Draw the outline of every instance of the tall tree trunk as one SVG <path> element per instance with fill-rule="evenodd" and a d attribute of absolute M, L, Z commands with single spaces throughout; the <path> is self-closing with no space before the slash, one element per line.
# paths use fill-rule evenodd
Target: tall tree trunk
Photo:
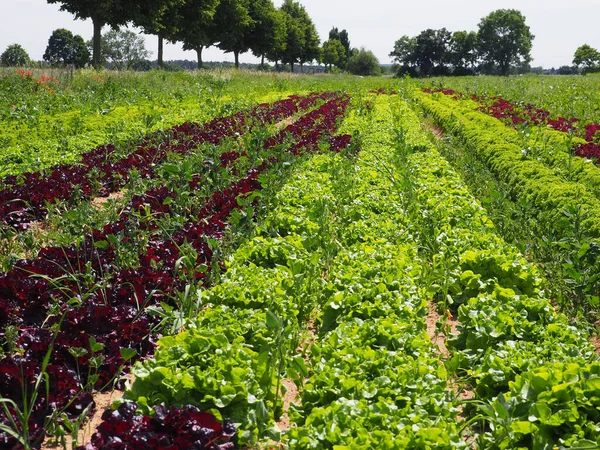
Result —
<path fill-rule="evenodd" d="M 290 63 L 291 67 L 291 73 L 294 73 L 294 62 L 292 62 Z"/>
<path fill-rule="evenodd" d="M 303 64 L 304 63 L 300 62 L 300 73 L 303 73 Z"/>
<path fill-rule="evenodd" d="M 239 51 L 234 51 L 235 67 L 236 69 L 239 68 Z"/>
<path fill-rule="evenodd" d="M 158 66 L 160 69 L 164 69 L 163 54 L 164 40 L 163 36 L 159 34 L 158 37 Z"/>
<path fill-rule="evenodd" d="M 261 60 L 261 66 L 264 66 L 265 56 L 263 53 Z"/>
<path fill-rule="evenodd" d="M 101 34 L 103 23 L 98 19 L 93 19 L 93 64 L 95 69 L 98 70 L 100 69 L 101 61 Z"/>
<path fill-rule="evenodd" d="M 202 53 L 204 46 L 200 46 L 196 48 L 198 63 L 198 69 L 202 69 L 203 68 Z"/>

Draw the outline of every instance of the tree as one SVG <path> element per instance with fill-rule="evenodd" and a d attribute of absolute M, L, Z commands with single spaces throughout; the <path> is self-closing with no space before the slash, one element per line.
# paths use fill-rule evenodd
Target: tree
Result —
<path fill-rule="evenodd" d="M 336 39 L 340 41 L 343 46 L 345 50 L 346 56 L 346 64 L 351 55 L 351 48 L 348 33 L 345 29 L 340 32 L 337 27 L 333 27 L 329 33 L 329 39 Z"/>
<path fill-rule="evenodd" d="M 51 4 L 61 3 L 60 9 L 74 14 L 76 19 L 91 19 L 93 23 L 93 38 L 92 42 L 93 54 L 93 63 L 96 68 L 100 67 L 101 57 L 101 32 L 104 25 L 110 25 L 114 27 L 125 25 L 128 21 L 132 19 L 132 13 L 137 5 L 135 0 L 46 0 Z"/>
<path fill-rule="evenodd" d="M 269 53 L 280 54 L 285 50 L 286 34 L 285 18 L 275 7 L 272 0 L 254 0 L 250 2 L 250 15 L 254 23 L 253 27 L 249 34 L 248 39 L 249 46 L 253 54 L 257 57 L 261 57 L 261 65 L 264 65 L 265 58 Z"/>
<path fill-rule="evenodd" d="M 316 28 L 310 17 L 303 6 L 298 2 L 291 0 L 285 0 L 280 9 L 287 15 L 286 20 L 287 35 L 286 44 L 286 49 L 283 55 L 282 61 L 290 64 L 293 73 L 295 63 L 300 63 L 301 69 L 303 64 L 319 58 L 320 52 L 320 42 Z"/>
<path fill-rule="evenodd" d="M 202 68 L 203 64 L 202 57 L 202 52 L 204 48 L 209 47 L 216 42 L 216 32 L 215 17 L 219 0 L 187 0 L 174 10 L 173 25 L 167 29 L 168 39 L 175 41 L 181 41 L 183 44 L 183 49 L 196 51 L 198 62 L 198 68 Z"/>
<path fill-rule="evenodd" d="M 83 67 L 90 62 L 90 53 L 82 37 L 79 35 L 74 36 L 71 31 L 62 28 L 54 30 L 50 37 L 44 54 L 43 59 L 53 65 L 60 65 L 75 64 L 76 67 Z"/>
<path fill-rule="evenodd" d="M 584 44 L 577 49 L 574 54 L 573 64 L 577 66 L 583 66 L 584 72 L 592 71 L 600 62 L 600 52 L 587 44 Z"/>
<path fill-rule="evenodd" d="M 342 69 L 346 66 L 346 51 L 344 47 L 341 42 L 337 39 L 330 39 L 323 44 L 322 53 L 323 63 L 329 66 L 330 71 L 332 66 L 335 66 Z"/>
<path fill-rule="evenodd" d="M 276 22 L 281 34 L 274 40 L 273 45 L 268 48 L 265 55 L 268 60 L 275 62 L 276 67 L 278 67 L 278 62 L 284 60 L 287 49 L 288 38 L 289 30 L 288 31 L 289 16 L 283 11 L 277 8 L 276 13 Z"/>
<path fill-rule="evenodd" d="M 458 75 L 468 74 L 473 72 L 473 68 L 477 60 L 477 50 L 476 46 L 477 42 L 477 36 L 476 32 L 458 31 L 452 34 L 449 50 L 449 60 L 453 67 L 453 74 Z"/>
<path fill-rule="evenodd" d="M 250 47 L 249 37 L 254 25 L 254 21 L 250 15 L 250 0 L 221 0 L 217 8 L 215 18 L 216 39 L 218 42 L 218 47 L 226 53 L 234 53 L 235 68 L 239 68 L 239 54 L 248 51 Z"/>
<path fill-rule="evenodd" d="M 150 52 L 145 49 L 145 42 L 143 38 L 130 30 L 111 30 L 102 36 L 102 54 L 113 67 L 117 69 L 130 69 L 134 63 L 145 59 L 150 56 Z"/>
<path fill-rule="evenodd" d="M 414 60 L 419 69 L 420 76 L 441 75 L 446 74 L 446 69 L 445 65 L 449 58 L 449 46 L 451 39 L 451 33 L 444 28 L 438 30 L 428 29 L 421 32 L 415 39 L 414 56 Z"/>
<path fill-rule="evenodd" d="M 0 56 L 0 62 L 2 66 L 9 67 L 25 66 L 30 63 L 30 58 L 28 54 L 21 45 L 17 44 L 13 44 L 8 46 L 5 50 Z"/>
<path fill-rule="evenodd" d="M 164 39 L 170 40 L 174 42 L 170 37 L 175 34 L 177 27 L 178 9 L 183 4 L 185 0 L 163 0 L 162 2 L 149 4 L 139 4 L 134 14 L 133 23 L 142 29 L 146 34 L 153 34 L 158 36 L 158 51 L 157 58 L 159 67 L 163 68 L 164 64 L 163 57 Z"/>
<path fill-rule="evenodd" d="M 409 74 L 410 75 L 417 75 L 416 66 L 415 53 L 416 43 L 416 39 L 405 35 L 398 39 L 395 43 L 393 51 L 388 55 L 393 58 L 393 61 L 396 66 L 396 71 L 398 76 Z"/>
<path fill-rule="evenodd" d="M 359 52 L 351 57 L 347 64 L 347 68 L 349 72 L 355 75 L 370 76 L 379 75 L 381 72 L 377 58 L 372 52 L 361 48 Z"/>
<path fill-rule="evenodd" d="M 525 22 L 525 18 L 520 11 L 511 9 L 501 9 L 491 13 L 480 21 L 477 39 L 477 47 L 485 63 L 498 66 L 502 75 L 508 75 L 511 65 L 519 65 L 531 61 L 530 51 L 534 37 Z"/>

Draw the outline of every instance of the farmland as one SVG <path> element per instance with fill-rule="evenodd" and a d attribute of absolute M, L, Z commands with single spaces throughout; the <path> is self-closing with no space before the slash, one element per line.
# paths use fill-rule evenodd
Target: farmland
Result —
<path fill-rule="evenodd" d="M 597 97 L 598 78 L 525 78 L 510 85 L 498 78 L 408 80 L 335 76 L 311 77 L 233 72 L 122 74 L 84 71 L 74 75 L 7 70 L 0 79 L 1 164 L 0 173 L 0 448 L 209 448 L 350 448 L 354 449 L 597 448 L 600 437 L 600 362 L 596 348 L 600 301 L 600 182 Z M 97 408 L 99 393 L 118 392 L 110 409 Z M 92 435 L 77 432 L 95 412 L 98 420 Z"/>

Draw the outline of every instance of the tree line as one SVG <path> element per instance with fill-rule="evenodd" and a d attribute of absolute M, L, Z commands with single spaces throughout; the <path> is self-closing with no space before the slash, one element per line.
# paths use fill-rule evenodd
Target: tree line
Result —
<path fill-rule="evenodd" d="M 289 64 L 293 70 L 295 64 L 304 65 L 320 58 L 321 44 L 315 25 L 303 6 L 297 1 L 285 0 L 280 8 L 276 8 L 271 0 L 48 0 L 48 3 L 61 4 L 60 9 L 74 14 L 77 19 L 91 19 L 93 24 L 92 57 L 94 66 L 99 67 L 102 62 L 102 28 L 107 25 L 116 28 L 129 24 L 141 28 L 145 33 L 158 36 L 158 65 L 163 66 L 163 41 L 183 43 L 183 50 L 191 50 L 197 52 L 198 66 L 202 67 L 202 53 L 205 48 L 215 45 L 226 53 L 233 53 L 236 67 L 239 66 L 239 55 L 250 51 L 264 63 L 265 59 L 273 62 Z"/>
<path fill-rule="evenodd" d="M 481 19 L 477 31 L 461 31 L 451 32 L 444 28 L 438 30 L 428 29 L 413 37 L 404 36 L 395 42 L 394 50 L 390 54 L 396 65 L 398 75 L 425 76 L 454 75 L 468 75 L 478 73 L 508 75 L 511 69 L 528 64 L 531 60 L 530 53 L 534 36 L 525 22 L 525 18 L 520 11 L 511 9 L 500 9 Z"/>

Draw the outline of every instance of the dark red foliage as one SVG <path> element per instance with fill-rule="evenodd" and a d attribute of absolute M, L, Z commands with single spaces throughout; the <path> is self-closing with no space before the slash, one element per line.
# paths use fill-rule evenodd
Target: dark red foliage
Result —
<path fill-rule="evenodd" d="M 26 229 L 32 221 L 39 220 L 46 216 L 46 203 L 54 203 L 59 200 L 81 200 L 99 196 L 105 196 L 120 189 L 129 179 L 130 173 L 134 168 L 145 178 L 154 177 L 154 166 L 165 161 L 169 153 L 185 154 L 205 142 L 217 144 L 227 137 L 251 129 L 257 124 L 272 123 L 313 106 L 320 100 L 333 99 L 334 93 L 314 93 L 305 97 L 295 96 L 271 104 L 260 104 L 250 111 L 240 112 L 230 116 L 215 119 L 204 125 L 193 123 L 185 123 L 144 139 L 130 154 L 123 158 L 115 157 L 115 146 L 111 144 L 98 147 L 82 155 L 80 163 L 56 166 L 43 172 L 24 173 L 18 177 L 11 176 L 4 179 L 3 183 L 6 187 L 0 191 L 0 221 L 21 230 Z"/>
<path fill-rule="evenodd" d="M 102 417 L 103 422 L 93 436 L 91 442 L 84 446 L 78 447 L 78 450 L 104 450 L 115 449 L 124 450 L 128 449 L 151 450 L 203 450 L 228 450 L 236 447 L 232 440 L 236 432 L 235 426 L 226 418 L 222 425 L 212 414 L 203 412 L 193 406 L 167 408 L 162 404 L 154 407 L 154 413 L 153 417 L 136 415 L 137 404 L 130 402 L 125 402 L 117 409 L 113 411 L 106 411 Z"/>

